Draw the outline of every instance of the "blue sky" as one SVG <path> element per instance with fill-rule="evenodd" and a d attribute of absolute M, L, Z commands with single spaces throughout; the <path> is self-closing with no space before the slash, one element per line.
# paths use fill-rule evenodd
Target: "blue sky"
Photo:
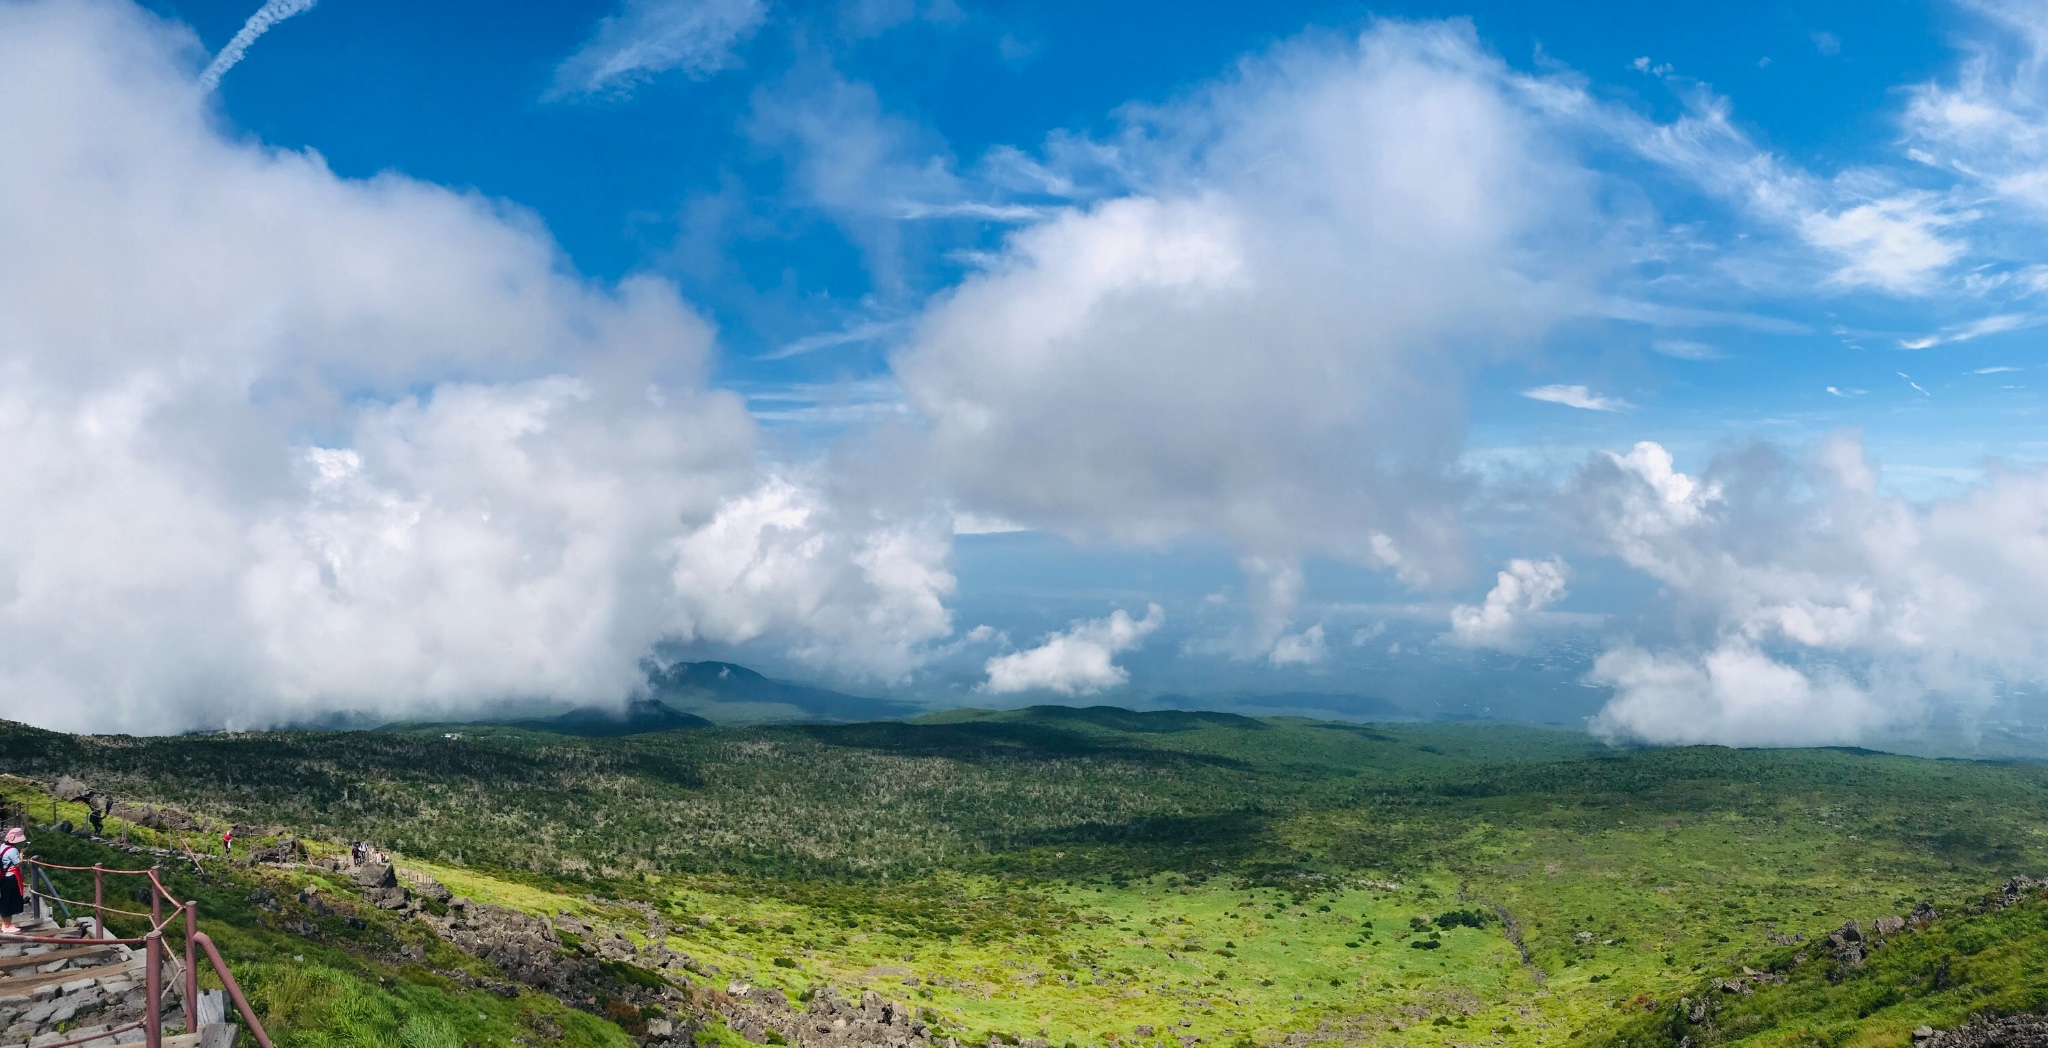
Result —
<path fill-rule="evenodd" d="M 247 0 L 9 0 L 0 10 L 18 53 L 0 87 L 0 123 L 26 161 L 1 171 L 0 362 L 19 376 L 0 433 L 22 450 L 0 484 L 35 523 L 0 529 L 0 575 L 18 594 L 0 628 L 0 708 L 48 724 L 28 695 L 120 693 L 137 728 L 274 722 L 339 710 L 460 713 L 509 698 L 607 702 L 627 694 L 648 651 L 731 658 L 779 674 L 942 703 L 1193 701 L 1333 713 L 1530 717 L 1648 742 L 1864 742 L 2033 721 L 2032 684 L 2048 674 L 2048 455 L 2037 376 L 2048 309 L 2048 16 L 2022 4 L 1017 4 L 948 0 L 608 0 L 525 6 L 274 0 L 259 38 Z M 121 659 L 93 658 L 110 621 Z M 200 73 L 240 32 L 247 51 Z"/>
<path fill-rule="evenodd" d="M 1167 16 L 1148 4 L 945 5 L 921 11 L 911 2 L 775 8 L 767 23 L 734 46 L 730 67 L 704 76 L 670 70 L 613 95 L 546 100 L 556 69 L 614 6 L 602 3 L 543 5 L 504 19 L 501 8 L 330 2 L 264 39 L 221 88 L 221 106 L 237 126 L 273 145 L 316 150 L 343 176 L 392 171 L 509 200 L 538 213 L 580 271 L 605 279 L 654 269 L 684 280 L 721 322 L 737 379 L 755 379 L 744 359 L 800 339 L 871 294 L 915 301 L 959 277 L 945 252 L 984 243 L 1002 227 L 960 220 L 905 234 L 903 288 L 891 292 L 788 169 L 804 159 L 760 127 L 759 108 L 789 98 L 813 103 L 836 82 L 863 98 L 861 118 L 887 123 L 905 162 L 941 158 L 961 168 L 1001 147 L 1035 151 L 1051 134 L 1104 132 L 1124 105 L 1165 102 L 1225 74 L 1239 60 L 1299 36 L 1355 33 L 1379 18 L 1468 19 L 1488 47 L 1522 70 L 1571 70 L 1600 95 L 1659 119 L 1677 116 L 1691 81 L 1725 94 L 1759 144 L 1822 171 L 1893 154 L 1899 88 L 1932 77 L 1956 61 L 1947 38 L 1966 19 L 1951 7 L 1922 4 L 1756 7 L 1708 4 L 1629 12 L 1575 4 L 1454 5 L 1222 4 Z M 676 256 L 692 212 L 717 204 L 754 220 L 713 239 L 714 267 Z M 247 3 L 154 5 L 191 24 L 210 47 L 224 43 L 245 20 Z M 1648 76 L 1631 65 L 1640 56 L 1673 68 L 1675 80 Z"/>
<path fill-rule="evenodd" d="M 969 215 L 896 221 L 879 233 L 805 183 L 805 164 L 833 165 L 827 145 L 797 143 L 764 126 L 763 110 L 834 106 L 886 140 L 887 161 L 912 170 L 935 162 L 958 172 L 968 196 L 1014 202 L 1015 194 L 974 183 L 976 165 L 1000 149 L 1038 152 L 1050 136 L 1112 133 L 1123 107 L 1168 102 L 1224 75 L 1238 61 L 1300 37 L 1355 34 L 1379 19 L 1463 19 L 1512 68 L 1581 78 L 1592 95 L 1660 122 L 1679 118 L 1695 91 L 1714 91 L 1757 146 L 1824 177 L 1858 165 L 1896 162 L 1903 90 L 1954 70 L 1960 40 L 1983 20 L 1951 4 L 1698 5 L 1636 9 L 1576 4 L 1218 4 L 1165 15 L 1152 4 L 936 5 L 885 2 L 774 7 L 711 74 L 669 70 L 594 97 L 548 98 L 558 68 L 615 8 L 609 3 L 542 5 L 506 19 L 501 8 L 330 1 L 264 38 L 220 89 L 220 107 L 236 127 L 270 145 L 315 151 L 348 178 L 394 172 L 487 195 L 534 212 L 577 271 L 602 280 L 649 272 L 672 280 L 720 326 L 719 381 L 770 399 L 835 386 L 856 402 L 877 394 L 856 383 L 888 375 L 887 350 L 922 302 L 962 278 L 962 253 L 988 249 L 1017 223 Z M 1668 333 L 1643 323 L 1585 327 L 1548 359 L 1475 390 L 1474 444 L 1542 447 L 1571 459 L 1584 447 L 1649 436 L 1704 452 L 1718 441 L 1862 425 L 1903 483 L 1934 489 L 1988 456 L 2034 458 L 2003 417 L 2023 403 L 2011 380 L 1968 372 L 2015 362 L 2035 341 L 2023 333 L 1956 345 L 1936 358 L 1882 350 L 1971 318 L 1972 304 L 1838 295 L 1817 302 L 1797 288 L 1749 289 L 1744 301 L 1714 303 L 1780 323 L 1689 326 Z M 1519 390 L 1556 379 L 1612 390 L 1654 414 L 1588 419 L 1520 398 Z M 242 26 L 248 3 L 155 3 L 215 48 Z M 1714 225 L 1729 216 L 1679 189 L 1665 219 Z M 1659 342 L 1694 342 L 1736 363 L 1677 360 L 1644 350 Z M 1942 398 L 1925 404 L 1900 371 Z M 822 344 L 825 348 L 775 360 L 778 350 Z"/>

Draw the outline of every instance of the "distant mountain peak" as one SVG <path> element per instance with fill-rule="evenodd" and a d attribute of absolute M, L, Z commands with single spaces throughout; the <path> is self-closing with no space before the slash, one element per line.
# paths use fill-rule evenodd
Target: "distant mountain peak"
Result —
<path fill-rule="evenodd" d="M 690 728 L 713 727 L 713 722 L 702 717 L 675 710 L 652 697 L 629 700 L 623 707 L 584 706 L 555 717 L 512 722 L 513 726 L 569 734 L 592 736 L 623 736 Z"/>
<path fill-rule="evenodd" d="M 810 721 L 840 722 L 905 719 L 923 712 L 920 707 L 887 699 L 858 696 L 800 683 L 776 680 L 741 665 L 719 661 L 677 662 L 664 666 L 650 661 L 644 664 L 652 697 L 672 709 L 687 711 L 721 724 Z"/>
<path fill-rule="evenodd" d="M 650 684 L 657 688 L 691 685 L 712 686 L 714 682 L 771 682 L 763 674 L 741 665 L 719 661 L 677 662 L 664 667 L 650 661 L 645 664 Z"/>

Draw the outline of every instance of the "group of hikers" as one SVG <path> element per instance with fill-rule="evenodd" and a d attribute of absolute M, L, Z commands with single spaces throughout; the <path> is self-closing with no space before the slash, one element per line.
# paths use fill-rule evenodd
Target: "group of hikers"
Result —
<path fill-rule="evenodd" d="M 22 826 L 13 826 L 0 833 L 0 935 L 21 934 L 15 918 L 27 907 L 27 900 L 33 896 L 26 879 L 27 868 L 22 848 L 29 842 L 26 831 Z M 94 836 L 102 835 L 106 811 L 104 805 L 90 804 L 88 816 Z M 221 835 L 222 856 L 232 857 L 234 830 L 231 825 Z M 357 842 L 354 851 L 359 865 L 370 849 L 367 842 Z"/>
<path fill-rule="evenodd" d="M 11 826 L 0 832 L 0 935 L 21 934 L 15 918 L 26 909 L 28 900 L 34 895 L 27 882 L 27 867 L 23 850 L 28 841 L 26 830 L 21 826 Z M 365 840 L 352 843 L 351 855 L 355 865 L 360 866 L 373 859 L 389 863 L 389 857 Z M 88 802 L 89 819 L 94 837 L 102 835 L 106 816 L 112 804 L 96 797 Z M 232 859 L 235 834 L 233 826 L 229 826 L 220 834 L 221 854 Z"/>

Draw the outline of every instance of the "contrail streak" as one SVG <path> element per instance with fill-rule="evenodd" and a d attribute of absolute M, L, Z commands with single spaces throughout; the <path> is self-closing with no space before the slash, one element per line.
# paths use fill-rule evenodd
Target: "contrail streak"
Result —
<path fill-rule="evenodd" d="M 278 22 L 311 9 L 318 0 L 267 0 L 261 8 L 248 19 L 240 31 L 221 50 L 200 76 L 200 84 L 206 90 L 212 91 L 226 72 L 240 61 L 249 47 L 262 35 Z"/>

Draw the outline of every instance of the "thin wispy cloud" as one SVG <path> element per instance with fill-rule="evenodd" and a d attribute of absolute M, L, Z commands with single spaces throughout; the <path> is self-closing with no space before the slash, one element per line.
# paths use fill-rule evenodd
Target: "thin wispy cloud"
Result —
<path fill-rule="evenodd" d="M 765 360 L 781 360 L 850 345 L 870 345 L 893 338 L 906 330 L 907 322 L 901 319 L 888 319 L 863 322 L 837 331 L 820 332 L 788 342 L 759 358 Z"/>
<path fill-rule="evenodd" d="M 216 88 L 223 75 L 241 61 L 250 46 L 260 37 L 279 22 L 312 9 L 318 0 L 268 0 L 244 25 L 201 74 L 199 81 L 203 88 L 210 91 Z"/>
<path fill-rule="evenodd" d="M 1580 108 L 1596 128 L 1647 160 L 1733 206 L 1773 235 L 1755 240 L 1784 248 L 1788 234 L 1807 264 L 1827 267 L 1819 276 L 1824 284 L 1843 289 L 1867 288 L 1894 294 L 1923 294 L 1936 285 L 1943 271 L 1966 252 L 1967 244 L 1955 232 L 1962 220 L 1942 195 L 1899 188 L 1883 173 L 1858 171 L 1853 178 L 1824 179 L 1759 146 L 1734 118 L 1734 105 L 1727 99 L 1695 85 L 1684 99 L 1686 114 L 1667 124 L 1619 110 Z M 1721 245 L 1731 258 L 1747 255 L 1744 245 Z"/>
<path fill-rule="evenodd" d="M 843 427 L 876 422 L 886 418 L 906 416 L 910 413 L 900 388 L 894 381 L 886 378 L 872 378 L 853 382 L 789 384 L 744 392 L 750 414 L 762 424 L 813 427 Z"/>
<path fill-rule="evenodd" d="M 1660 339 L 1652 342 L 1651 347 L 1652 351 L 1660 355 L 1676 359 L 1694 361 L 1714 361 L 1726 359 L 1726 354 L 1716 347 L 1702 342 L 1677 339 Z"/>
<path fill-rule="evenodd" d="M 2034 326 L 2041 323 L 2041 318 L 2023 314 L 1998 314 L 1961 325 L 1946 328 L 1937 333 L 1914 339 L 1900 340 L 1900 348 L 1912 350 L 1926 349 L 1945 344 L 1957 343 Z"/>
<path fill-rule="evenodd" d="M 1901 372 L 1894 372 L 1904 381 L 1915 390 L 1921 393 L 1925 396 L 1932 396 L 1929 392 L 1915 381 L 1908 374 Z"/>
<path fill-rule="evenodd" d="M 546 99 L 623 95 L 656 76 L 673 71 L 698 80 L 738 64 L 735 48 L 748 39 L 766 22 L 768 7 L 762 0 L 626 0 L 620 11 L 600 21 L 588 42 L 558 66 Z"/>
<path fill-rule="evenodd" d="M 1976 369 L 1966 373 L 1972 375 L 1987 375 L 2019 372 L 2024 369 L 2011 366 L 2000 365 Z"/>
<path fill-rule="evenodd" d="M 1867 391 L 1861 389 L 1826 386 L 1825 391 L 1833 396 L 1847 398 L 1864 395 Z"/>
<path fill-rule="evenodd" d="M 906 220 L 966 218 L 1005 223 L 1017 223 L 1037 221 L 1048 216 L 1050 210 L 1039 206 L 972 201 L 952 202 L 933 202 L 907 199 L 897 202 L 889 212 L 893 217 Z"/>
<path fill-rule="evenodd" d="M 1599 394 L 1582 385 L 1553 384 L 1523 390 L 1521 395 L 1526 398 L 1584 410 L 1604 412 L 1616 412 L 1630 410 L 1634 406 L 1624 399 Z"/>

